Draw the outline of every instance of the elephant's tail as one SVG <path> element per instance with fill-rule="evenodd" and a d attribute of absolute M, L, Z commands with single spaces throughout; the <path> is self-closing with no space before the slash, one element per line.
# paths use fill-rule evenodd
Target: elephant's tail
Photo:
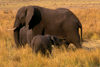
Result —
<path fill-rule="evenodd" d="M 83 41 L 82 36 L 82 24 L 80 28 L 81 30 L 81 41 Z"/>
<path fill-rule="evenodd" d="M 78 23 L 79 27 L 81 31 L 81 41 L 83 41 L 82 36 L 82 25 L 79 21 Z"/>

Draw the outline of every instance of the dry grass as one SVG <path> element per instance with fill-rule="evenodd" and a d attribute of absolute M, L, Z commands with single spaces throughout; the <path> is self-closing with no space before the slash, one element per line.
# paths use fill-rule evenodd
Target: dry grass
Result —
<path fill-rule="evenodd" d="M 15 18 L 16 13 L 19 8 L 23 6 L 30 5 L 37 5 L 53 9 L 60 7 L 63 7 L 68 8 L 78 17 L 81 22 L 83 26 L 83 37 L 84 39 L 88 39 L 89 42 L 85 42 L 84 41 L 83 46 L 92 47 L 98 47 L 100 43 L 100 9 L 99 11 L 100 4 L 99 6 L 100 1 L 96 0 L 92 1 L 88 0 L 84 1 L 85 0 L 73 0 L 75 1 L 67 0 L 61 0 L 63 1 L 57 0 L 56 1 L 50 0 L 51 1 L 45 0 L 33 0 L 35 1 L 29 0 L 0 0 L 0 67 L 52 67 L 50 66 L 55 67 L 99 67 L 100 65 L 100 49 L 92 50 L 93 51 L 82 50 L 84 49 L 77 50 L 71 46 L 67 51 L 64 49 L 60 49 L 54 48 L 53 51 L 53 56 L 49 57 L 51 58 L 43 57 L 39 54 L 37 57 L 34 53 L 33 55 L 31 48 L 28 46 L 27 46 L 24 48 L 16 49 L 15 46 L 13 38 L 13 33 L 14 32 L 6 30 L 11 27 L 12 29 Z M 90 4 L 92 5 L 87 5 Z"/>

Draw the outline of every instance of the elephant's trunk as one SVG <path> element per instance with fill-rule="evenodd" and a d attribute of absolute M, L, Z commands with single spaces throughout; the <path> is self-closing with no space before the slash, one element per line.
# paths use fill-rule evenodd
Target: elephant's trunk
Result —
<path fill-rule="evenodd" d="M 14 32 L 14 39 L 17 47 L 21 46 L 20 45 L 19 36 L 19 29 L 15 29 Z"/>
<path fill-rule="evenodd" d="M 78 21 L 78 25 L 81 30 L 81 41 L 83 41 L 82 36 L 82 23 L 81 25 L 80 21 Z"/>
<path fill-rule="evenodd" d="M 14 25 L 14 29 L 15 27 L 14 32 L 14 38 L 16 46 L 19 47 L 20 46 L 19 33 L 19 32 L 22 27 L 22 26 L 21 22 L 17 19 L 16 18 Z"/>

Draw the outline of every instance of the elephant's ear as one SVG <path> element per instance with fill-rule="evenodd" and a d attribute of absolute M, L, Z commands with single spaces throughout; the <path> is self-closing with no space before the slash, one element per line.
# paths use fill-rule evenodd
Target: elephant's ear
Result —
<path fill-rule="evenodd" d="M 53 45 L 55 45 L 56 39 L 54 36 L 51 36 L 50 38 Z"/>
<path fill-rule="evenodd" d="M 35 26 L 40 23 L 41 19 L 41 14 L 38 8 L 37 8 L 33 6 L 28 6 L 30 7 L 27 7 L 26 20 L 26 25 L 29 25 L 29 29 L 33 28 Z"/>
<path fill-rule="evenodd" d="M 52 42 L 53 40 L 54 45 L 58 46 L 59 44 L 60 46 L 60 39 L 56 38 L 58 37 L 52 36 L 51 37 Z"/>

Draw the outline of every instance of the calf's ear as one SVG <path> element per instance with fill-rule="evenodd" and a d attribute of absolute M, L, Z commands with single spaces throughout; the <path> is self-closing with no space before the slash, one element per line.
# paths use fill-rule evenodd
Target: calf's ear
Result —
<path fill-rule="evenodd" d="M 56 43 L 56 37 L 52 36 L 50 38 L 53 45 L 57 44 Z"/>

